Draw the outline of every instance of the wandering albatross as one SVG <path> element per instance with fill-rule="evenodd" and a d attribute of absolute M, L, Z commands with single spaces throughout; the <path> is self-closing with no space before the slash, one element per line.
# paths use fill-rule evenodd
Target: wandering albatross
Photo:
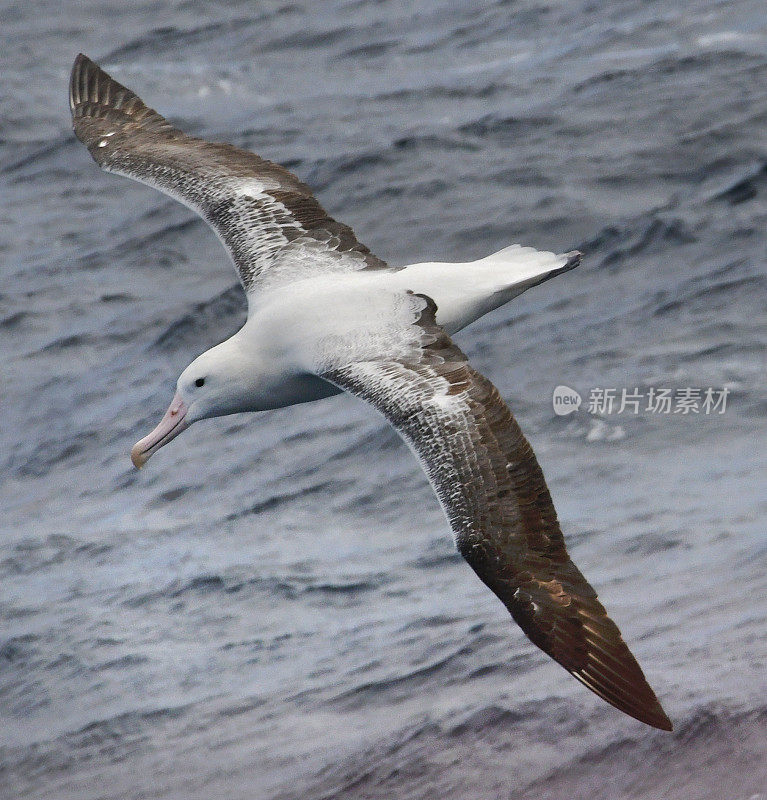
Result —
<path fill-rule="evenodd" d="M 196 358 L 179 376 L 176 394 L 158 427 L 134 446 L 130 455 L 137 468 L 196 420 L 240 412 L 261 411 L 310 401 L 346 391 L 364 400 L 384 415 L 417 456 L 447 516 L 458 549 L 482 581 L 498 596 L 530 640 L 601 698 L 637 720 L 666 731 L 673 728 L 638 664 L 593 589 L 569 557 L 547 484 L 531 447 L 493 383 L 475 370 L 449 336 L 531 287 L 579 265 L 581 253 L 554 254 L 516 245 L 469 264 L 425 263 L 393 269 L 358 241 L 349 227 L 332 219 L 305 185 L 283 167 L 244 150 L 187 136 L 81 53 L 71 73 L 70 100 L 74 131 L 101 168 L 151 185 L 199 213 L 218 235 L 233 260 L 248 301 L 248 320 L 235 335 Z"/>

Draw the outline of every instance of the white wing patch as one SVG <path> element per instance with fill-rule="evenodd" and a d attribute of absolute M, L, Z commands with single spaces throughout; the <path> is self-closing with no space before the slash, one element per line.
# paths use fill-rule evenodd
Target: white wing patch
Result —
<path fill-rule="evenodd" d="M 278 182 L 251 178 L 237 178 L 227 181 L 230 187 L 231 193 L 236 196 L 248 197 L 255 200 L 263 200 L 265 197 L 265 192 L 270 189 L 275 190 L 279 188 Z"/>

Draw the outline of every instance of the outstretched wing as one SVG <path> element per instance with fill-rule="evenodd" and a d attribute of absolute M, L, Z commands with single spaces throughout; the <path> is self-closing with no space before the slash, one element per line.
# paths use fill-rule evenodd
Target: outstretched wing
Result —
<path fill-rule="evenodd" d="M 227 144 L 212 143 L 185 135 L 81 53 L 74 62 L 70 84 L 70 102 L 74 131 L 102 169 L 127 176 L 157 188 L 195 210 L 213 227 L 229 252 L 246 292 L 269 284 L 290 282 L 317 273 L 387 268 L 385 264 L 356 239 L 351 228 L 332 219 L 314 197 L 310 189 L 284 167 Z"/>
<path fill-rule="evenodd" d="M 592 588 L 569 557 L 546 482 L 531 447 L 494 385 L 470 366 L 466 358 L 434 320 L 436 305 L 424 296 L 425 307 L 416 325 L 421 329 L 409 355 L 348 363 L 330 367 L 322 377 L 369 402 L 385 416 L 417 455 L 440 500 L 454 532 L 458 549 L 482 580 L 498 596 L 530 639 L 587 687 L 620 710 L 645 723 L 666 730 L 673 728 L 637 663 Z"/>

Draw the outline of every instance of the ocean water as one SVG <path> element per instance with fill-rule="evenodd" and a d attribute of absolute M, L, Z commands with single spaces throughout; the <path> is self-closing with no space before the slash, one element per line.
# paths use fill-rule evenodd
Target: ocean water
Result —
<path fill-rule="evenodd" d="M 762 0 L 651 2 L 341 2 L 84 2 L 0 2 L 0 264 L 0 723 L 0 797 L 63 800 L 366 798 L 493 800 L 497 798 L 767 799 L 767 454 L 767 299 L 767 31 Z M 180 370 L 200 352 L 237 330 L 245 305 L 224 251 L 200 219 L 151 189 L 101 172 L 71 133 L 67 100 L 68 69 L 82 50 L 186 131 L 247 147 L 291 167 L 376 254 L 393 264 L 476 258 L 513 242 L 586 254 L 581 268 L 542 285 L 458 335 L 457 341 L 507 398 L 542 462 L 573 558 L 598 590 L 676 726 L 672 735 L 650 729 L 609 708 L 534 647 L 456 553 L 437 502 L 409 451 L 370 409 L 345 395 L 296 408 L 198 423 L 136 473 L 127 452 L 164 412 Z M 728 390 L 725 413 L 589 412 L 592 389 L 636 389 L 646 397 L 651 388 Z M 585 402 L 572 416 L 555 416 L 550 398 L 557 384 L 578 390 Z"/>

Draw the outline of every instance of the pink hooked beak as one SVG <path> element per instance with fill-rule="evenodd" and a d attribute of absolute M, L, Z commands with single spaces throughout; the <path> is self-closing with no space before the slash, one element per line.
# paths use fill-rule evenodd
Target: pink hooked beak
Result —
<path fill-rule="evenodd" d="M 177 392 L 168 409 L 160 422 L 154 430 L 135 444 L 131 451 L 131 459 L 135 467 L 140 469 L 153 454 L 187 428 L 190 424 L 186 418 L 188 408 Z"/>

